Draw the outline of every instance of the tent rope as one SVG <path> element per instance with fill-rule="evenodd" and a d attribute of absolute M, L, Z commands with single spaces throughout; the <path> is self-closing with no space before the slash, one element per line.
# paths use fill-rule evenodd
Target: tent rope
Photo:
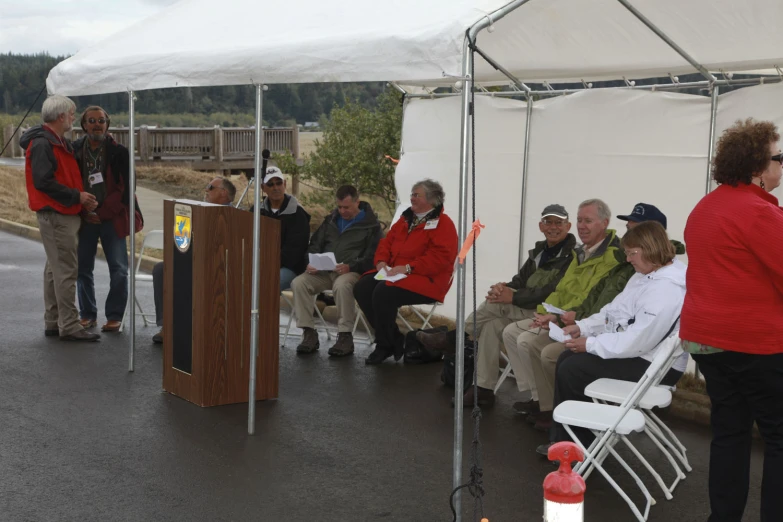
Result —
<path fill-rule="evenodd" d="M 474 500 L 473 513 L 474 521 L 480 521 L 484 514 L 483 497 L 485 493 L 483 482 L 483 469 L 481 465 L 480 423 L 482 416 L 481 409 L 478 404 L 477 370 L 478 365 L 474 363 L 473 374 L 473 409 L 471 415 L 474 421 L 473 438 L 471 445 L 472 449 L 472 461 L 469 480 L 452 491 L 450 501 L 454 521 L 456 521 L 457 515 L 454 503 L 454 495 L 461 489 L 467 489 Z M 475 98 L 475 93 L 471 83 L 469 110 L 471 121 L 471 170 L 472 198 L 471 203 L 472 221 L 476 222 L 476 193 Z M 472 260 L 473 278 L 472 290 L 473 294 L 472 336 L 474 340 L 478 339 L 476 315 L 477 291 L 477 257 L 474 252 Z M 476 45 L 468 33 L 469 47 L 473 56 L 470 73 L 472 80 L 474 76 Z M 478 360 L 478 344 L 474 342 L 474 360 Z"/>
<path fill-rule="evenodd" d="M 47 88 L 45 83 L 43 87 L 39 92 L 36 98 L 32 104 L 28 109 L 26 113 L 20 122 L 17 126 L 14 131 L 5 144 L 2 150 L 0 150 L 0 157 L 2 155 L 17 133 L 32 109 L 35 105 L 43 92 Z"/>

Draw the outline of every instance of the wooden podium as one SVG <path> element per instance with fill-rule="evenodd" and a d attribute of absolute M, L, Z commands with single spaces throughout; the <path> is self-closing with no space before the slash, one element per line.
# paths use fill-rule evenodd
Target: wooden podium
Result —
<path fill-rule="evenodd" d="M 203 407 L 244 402 L 248 401 L 249 385 L 253 235 L 253 217 L 251 213 L 233 208 L 190 200 L 166 200 L 164 204 L 164 325 L 163 390 Z M 280 228 L 277 220 L 261 217 L 259 331 L 256 382 L 256 400 L 278 397 L 279 303 L 279 260 Z"/>

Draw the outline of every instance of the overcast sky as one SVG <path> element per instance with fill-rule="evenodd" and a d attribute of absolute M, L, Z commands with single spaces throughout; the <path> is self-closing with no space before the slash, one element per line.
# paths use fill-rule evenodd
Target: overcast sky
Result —
<path fill-rule="evenodd" d="M 166 6 L 176 2 L 176 0 L 0 0 L 0 53 L 32 54 L 46 51 L 52 56 L 74 54 L 83 47 L 96 42 L 138 21 L 154 14 Z"/>

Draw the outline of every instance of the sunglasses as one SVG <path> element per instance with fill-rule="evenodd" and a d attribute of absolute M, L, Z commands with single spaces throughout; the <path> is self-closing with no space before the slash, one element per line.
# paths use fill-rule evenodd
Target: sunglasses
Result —
<path fill-rule="evenodd" d="M 783 164 L 783 153 L 779 153 L 771 157 L 771 160 L 781 162 L 779 163 Z"/>
<path fill-rule="evenodd" d="M 104 124 L 108 122 L 108 120 L 104 118 L 100 118 L 96 119 L 94 118 L 90 118 L 86 121 L 90 124 L 95 124 L 96 122 L 100 124 Z"/>
<path fill-rule="evenodd" d="M 269 188 L 280 186 L 284 183 L 283 182 L 282 180 L 276 179 L 278 180 L 272 180 L 266 183 L 265 186 Z"/>

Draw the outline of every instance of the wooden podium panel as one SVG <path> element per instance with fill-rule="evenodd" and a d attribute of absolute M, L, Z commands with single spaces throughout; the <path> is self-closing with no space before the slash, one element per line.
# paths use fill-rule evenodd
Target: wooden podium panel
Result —
<path fill-rule="evenodd" d="M 253 236 L 253 215 L 247 211 L 189 200 L 166 200 L 164 204 L 164 328 L 163 389 L 202 407 L 243 402 L 248 401 L 249 385 Z M 279 258 L 280 228 L 277 220 L 261 217 L 261 234 L 259 298 L 259 336 L 256 379 L 256 400 L 278 397 L 279 313 Z M 182 230 L 188 228 L 191 233 L 185 252 L 175 244 L 175 237 L 184 245 Z M 176 234 L 177 215 L 190 214 L 189 228 L 181 217 Z"/>

